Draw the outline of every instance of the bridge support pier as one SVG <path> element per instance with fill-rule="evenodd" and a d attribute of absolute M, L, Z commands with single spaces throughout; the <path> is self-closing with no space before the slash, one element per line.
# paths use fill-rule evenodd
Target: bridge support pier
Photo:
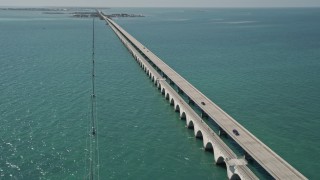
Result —
<path fill-rule="evenodd" d="M 227 136 L 227 134 L 220 126 L 219 129 L 219 136 Z"/>
<path fill-rule="evenodd" d="M 165 74 L 163 74 L 163 76 L 165 79 L 169 77 Z"/>
<path fill-rule="evenodd" d="M 167 78 L 167 75 L 165 74 L 163 74 L 165 73 L 161 71 L 161 75 L 163 78 Z"/>
<path fill-rule="evenodd" d="M 193 100 L 189 97 L 188 98 L 188 103 L 192 105 L 194 105 L 195 104 Z"/>
<path fill-rule="evenodd" d="M 201 112 L 201 117 L 204 118 L 208 118 L 208 114 L 206 114 L 202 109 Z"/>

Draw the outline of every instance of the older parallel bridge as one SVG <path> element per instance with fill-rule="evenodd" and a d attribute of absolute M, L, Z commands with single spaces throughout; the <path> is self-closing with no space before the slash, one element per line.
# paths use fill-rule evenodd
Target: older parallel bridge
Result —
<path fill-rule="evenodd" d="M 174 109 L 180 113 L 180 118 L 186 119 L 187 127 L 193 127 L 195 136 L 203 139 L 203 144 L 205 149 L 213 149 L 214 153 L 214 157 L 216 164 L 225 163 L 227 168 L 227 175 L 229 179 L 258 179 L 256 175 L 247 167 L 247 161 L 243 158 L 238 158 L 234 152 L 227 146 L 189 105 L 189 103 L 196 104 L 202 112 L 201 117 L 209 117 L 220 127 L 220 133 L 226 133 L 243 149 L 248 157 L 252 158 L 267 172 L 275 179 L 308 179 L 299 172 L 252 134 L 218 106 L 182 77 L 153 53 L 117 24 L 112 20 L 108 18 L 98 11 L 100 17 L 106 21 L 110 26 L 122 42 L 128 49 L 135 59 L 143 69 L 165 97 L 173 105 Z M 180 92 L 187 96 L 189 101 L 188 104 L 179 94 Z M 232 132 L 235 128 L 240 135 L 238 136 Z M 172 87 L 172 86 L 177 86 L 178 92 Z"/>

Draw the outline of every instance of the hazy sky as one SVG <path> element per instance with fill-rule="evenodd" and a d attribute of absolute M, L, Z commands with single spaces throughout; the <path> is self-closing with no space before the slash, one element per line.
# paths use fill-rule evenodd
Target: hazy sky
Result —
<path fill-rule="evenodd" d="M 320 0 L 0 0 L 0 6 L 92 6 L 115 7 L 320 7 Z"/>

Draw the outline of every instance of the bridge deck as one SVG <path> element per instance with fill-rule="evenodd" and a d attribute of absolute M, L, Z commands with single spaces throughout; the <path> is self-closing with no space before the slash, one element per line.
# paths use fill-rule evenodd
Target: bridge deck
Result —
<path fill-rule="evenodd" d="M 304 176 L 268 147 L 252 134 L 235 120 L 214 103 L 186 80 L 182 77 L 147 48 L 128 33 L 111 19 L 105 18 L 106 21 L 112 26 L 113 26 L 137 48 L 151 61 L 169 78 L 192 100 L 232 138 L 275 179 L 308 179 Z M 238 136 L 234 135 L 232 130 L 236 128 L 240 135 Z M 205 102 L 205 105 L 202 105 L 201 102 Z"/>

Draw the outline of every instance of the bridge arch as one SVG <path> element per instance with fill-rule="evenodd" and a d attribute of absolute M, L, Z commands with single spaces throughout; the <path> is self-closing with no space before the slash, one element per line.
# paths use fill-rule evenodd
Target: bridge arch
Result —
<path fill-rule="evenodd" d="M 224 160 L 224 157 L 223 156 L 219 156 L 216 160 L 216 162 L 215 162 L 217 165 L 226 166 L 226 164 Z"/>
<path fill-rule="evenodd" d="M 206 151 L 212 152 L 213 154 L 213 144 L 211 142 L 207 142 L 204 147 Z"/>
<path fill-rule="evenodd" d="M 180 107 L 178 103 L 175 107 L 175 112 L 179 112 L 180 114 Z"/>
<path fill-rule="evenodd" d="M 190 120 L 187 124 L 187 128 L 192 129 L 194 129 L 194 124 L 192 120 Z"/>
<path fill-rule="evenodd" d="M 202 130 L 198 130 L 195 135 L 197 137 L 195 138 L 202 139 L 203 139 L 203 135 L 201 131 Z"/>
<path fill-rule="evenodd" d="M 166 91 L 165 88 L 162 88 L 161 93 L 163 95 L 165 95 Z"/>
<path fill-rule="evenodd" d="M 170 96 L 168 92 L 165 96 L 165 99 L 168 100 L 170 99 Z"/>
<path fill-rule="evenodd" d="M 154 82 L 154 76 L 152 76 L 151 81 Z"/>
<path fill-rule="evenodd" d="M 230 179 L 231 180 L 241 180 L 240 176 L 239 175 L 235 173 L 235 174 L 232 175 Z"/>
<path fill-rule="evenodd" d="M 170 100 L 170 105 L 174 106 L 175 102 L 173 98 Z"/>
<path fill-rule="evenodd" d="M 147 69 L 147 72 L 146 72 L 149 77 L 149 69 Z"/>
<path fill-rule="evenodd" d="M 158 83 L 158 89 L 161 90 L 161 85 L 162 84 Z"/>
<path fill-rule="evenodd" d="M 181 121 L 182 120 L 186 120 L 186 113 L 184 112 L 182 112 L 180 116 Z"/>

